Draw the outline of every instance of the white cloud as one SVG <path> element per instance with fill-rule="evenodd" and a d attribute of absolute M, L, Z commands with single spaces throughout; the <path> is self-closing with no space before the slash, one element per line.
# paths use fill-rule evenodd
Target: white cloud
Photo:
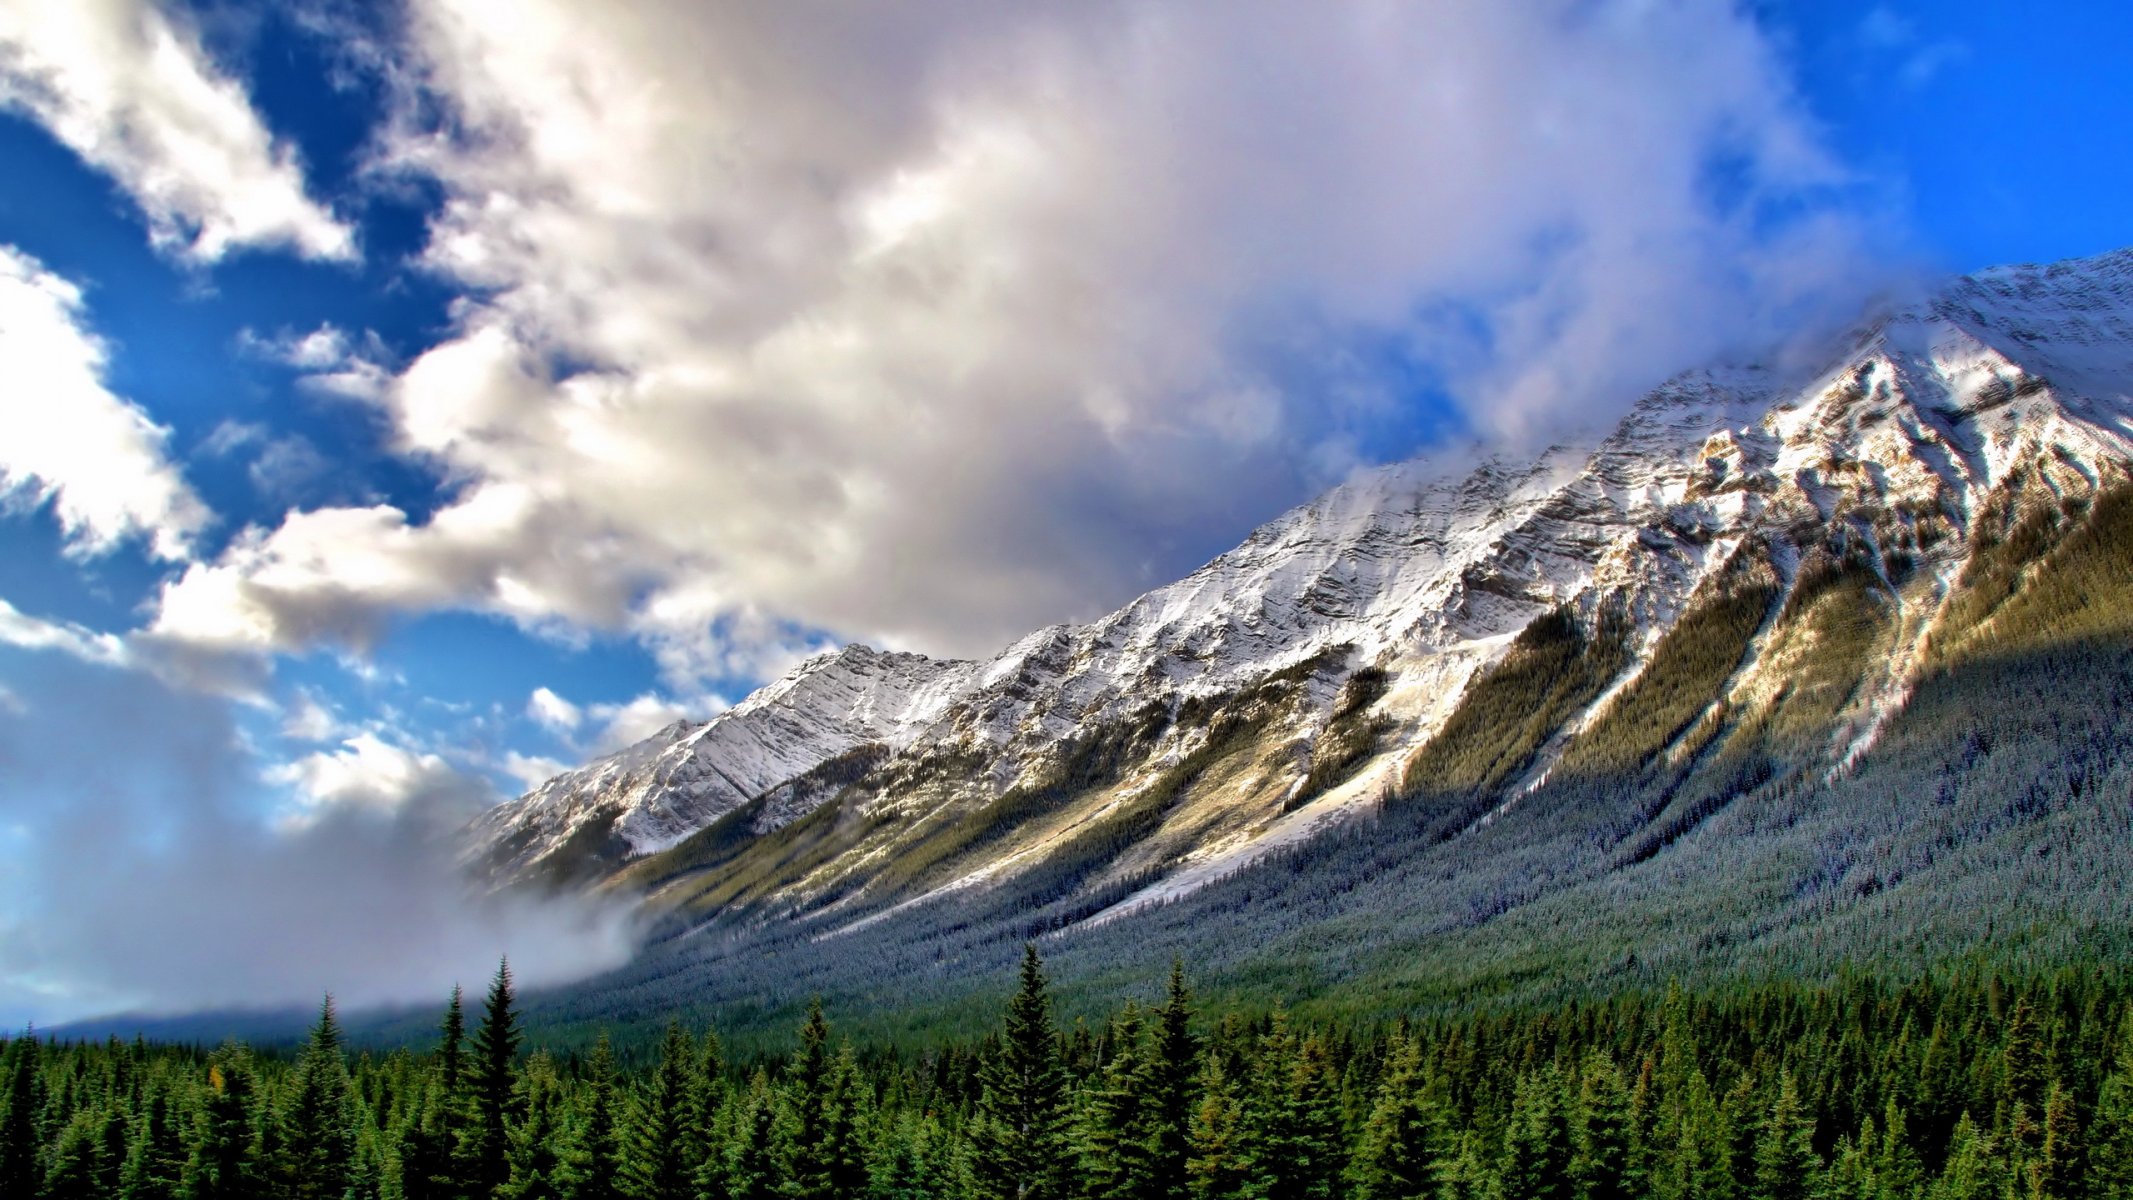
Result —
<path fill-rule="evenodd" d="M 530 695 L 526 710 L 528 716 L 543 726 L 559 733 L 567 733 L 576 729 L 583 716 L 580 708 L 543 685 L 535 689 Z"/>
<path fill-rule="evenodd" d="M 415 359 L 380 398 L 403 449 L 445 473 L 455 498 L 425 523 L 383 506 L 297 514 L 189 572 L 164 593 L 157 626 L 171 635 L 264 649 L 367 641 L 398 611 L 466 607 L 527 624 L 629 630 L 654 649 L 677 691 L 725 671 L 764 670 L 823 630 L 936 652 L 982 653 L 1047 620 L 1091 615 L 1185 569 L 1383 443 L 1407 406 L 1355 347 L 1385 348 L 1445 383 L 1467 424 L 1499 439 L 1533 438 L 1622 405 L 1665 374 L 1790 323 L 1839 291 L 1860 260 L 1861 223 L 1830 200 L 1848 181 L 1820 150 L 1769 44 L 1731 4 L 1464 5 L 940 4 L 836 10 L 734 3 L 586 8 L 556 0 L 420 0 L 394 78 L 410 90 L 379 168 L 442 187 L 426 260 L 470 289 L 453 336 Z"/>
<path fill-rule="evenodd" d="M 594 704 L 588 713 L 600 727 L 590 746 L 594 753 L 607 754 L 633 744 L 679 721 L 699 721 L 707 719 L 729 706 L 722 698 L 712 695 L 678 698 L 647 692 L 621 704 Z"/>
<path fill-rule="evenodd" d="M 340 740 L 352 733 L 333 710 L 308 691 L 300 691 L 294 701 L 286 707 L 281 732 L 284 737 L 301 742 L 320 743 Z"/>
<path fill-rule="evenodd" d="M 556 759 L 544 756 L 532 756 L 513 751 L 506 754 L 500 766 L 503 772 L 513 778 L 525 790 L 531 790 L 550 779 L 571 769 L 570 765 Z"/>
<path fill-rule="evenodd" d="M 106 348 L 86 326 L 81 290 L 13 247 L 0 245 L 0 496 L 51 504 L 73 551 L 85 554 L 105 553 L 130 536 L 145 536 L 151 552 L 165 559 L 183 558 L 211 516 L 166 456 L 167 430 L 155 424 L 140 408 L 111 393 L 103 384 Z"/>
<path fill-rule="evenodd" d="M 22 613 L 5 599 L 0 599 L 0 644 L 21 649 L 58 652 L 89 663 L 108 666 L 126 666 L 131 664 L 131 655 L 124 641 L 115 635 L 97 632 L 77 624 L 52 622 Z"/>
<path fill-rule="evenodd" d="M 308 333 L 265 336 L 248 329 L 240 333 L 238 349 L 300 371 L 300 385 L 311 392 L 363 401 L 377 401 L 385 395 L 392 377 L 384 364 L 388 356 L 380 338 L 368 331 L 359 341 L 329 322 Z"/>
<path fill-rule="evenodd" d="M 458 770 L 436 754 L 419 752 L 386 741 L 373 732 L 363 730 L 346 738 L 337 749 L 317 751 L 292 761 L 267 768 L 266 781 L 287 789 L 295 806 L 291 819 L 299 823 L 316 820 L 327 811 L 348 809 L 389 815 L 415 804 L 436 815 L 441 828 L 457 826 L 497 799 L 484 782 Z"/>
<path fill-rule="evenodd" d="M 211 62 L 197 31 L 150 0 L 69 0 L 60 4 L 14 3 L 0 5 L 0 106 L 25 112 L 87 162 L 110 175 L 140 206 L 157 247 L 194 261 L 212 261 L 245 246 L 285 247 L 314 259 L 350 259 L 356 255 L 352 229 L 308 196 L 294 148 L 276 142 L 255 113 L 242 86 Z"/>

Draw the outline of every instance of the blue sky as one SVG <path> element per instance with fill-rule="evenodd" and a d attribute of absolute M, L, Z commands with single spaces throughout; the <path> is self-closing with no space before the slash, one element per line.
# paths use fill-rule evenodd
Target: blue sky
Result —
<path fill-rule="evenodd" d="M 944 2 L 887 12 L 705 5 L 662 16 L 552 0 L 198 5 L 92 0 L 68 9 L 0 8 L 0 805 L 0 1020 L 310 994 L 350 943 L 378 940 L 369 871 L 329 872 L 349 914 L 316 955 L 201 971 L 202 924 L 271 908 L 288 870 L 248 878 L 210 843 L 296 864 L 368 859 L 681 715 L 706 716 L 812 651 L 850 639 L 969 656 L 1049 621 L 1088 618 L 1183 572 L 1356 467 L 1479 438 L 1515 443 L 1599 419 L 1672 370 L 1850 311 L 1867 293 L 1915 275 L 2096 253 L 2127 243 L 2133 84 L 2117 60 L 2133 28 L 2124 6 L 1887 3 L 1502 5 L 1485 12 L 1150 4 L 995 7 Z M 117 934 L 148 881 L 214 893 L 162 926 L 167 962 Z M 488 924 L 436 940 L 376 995 L 433 987 L 447 957 L 511 932 Z M 388 871 L 402 895 L 450 897 Z"/>

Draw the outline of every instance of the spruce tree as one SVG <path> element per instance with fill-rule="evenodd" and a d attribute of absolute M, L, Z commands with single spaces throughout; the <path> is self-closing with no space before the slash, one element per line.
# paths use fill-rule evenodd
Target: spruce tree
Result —
<path fill-rule="evenodd" d="M 246 1054 L 237 1047 L 226 1047 L 211 1060 L 205 1096 L 198 1117 L 193 1144 L 180 1192 L 184 1200 L 252 1200 L 263 1195 L 255 1136 L 253 1083 Z"/>
<path fill-rule="evenodd" d="M 1761 1125 L 1754 1152 L 1754 1180 L 1751 1195 L 1757 1200 L 1807 1200 L 1813 1193 L 1813 1181 L 1821 1166 L 1812 1147 L 1813 1121 L 1805 1114 L 1795 1079 L 1788 1070 L 1781 1077 L 1778 1096 Z"/>
<path fill-rule="evenodd" d="M 1041 960 L 1033 944 L 1026 946 L 1018 991 L 1009 1003 L 1001 1045 L 981 1070 L 982 1089 L 970 1135 L 974 1183 L 980 1200 L 1054 1200 L 1067 1194 L 1069 1181 L 1066 1165 L 1066 1084 Z"/>
<path fill-rule="evenodd" d="M 560 1086 L 552 1062 L 544 1052 L 533 1056 L 520 1076 L 518 1107 L 523 1116 L 510 1134 L 510 1177 L 498 1193 L 501 1200 L 563 1200 L 568 1195 L 564 1177 L 570 1149 L 565 1143 Z"/>
<path fill-rule="evenodd" d="M 638 1096 L 630 1142 L 630 1150 L 624 1167 L 627 1194 L 638 1200 L 692 1200 L 696 1193 L 696 1174 L 704 1152 L 700 1139 L 696 1051 L 693 1040 L 678 1023 L 670 1023 L 662 1040 L 660 1060 L 654 1074 Z"/>
<path fill-rule="evenodd" d="M 165 1087 L 156 1086 L 147 1093 L 138 1130 L 131 1145 L 120 1183 L 119 1200 L 174 1200 L 182 1178 L 186 1148 L 174 1106 Z"/>
<path fill-rule="evenodd" d="M 1092 1200 L 1145 1200 L 1161 1191 L 1153 1157 L 1156 1119 L 1151 1062 L 1143 1041 L 1143 1021 L 1138 1006 L 1129 1002 L 1107 1033 L 1111 1054 L 1090 1094 L 1080 1122 L 1079 1152 L 1081 1190 Z"/>
<path fill-rule="evenodd" d="M 1572 1142 L 1565 1102 L 1565 1084 L 1558 1069 L 1551 1066 L 1542 1071 L 1526 1073 L 1518 1080 L 1505 1136 L 1503 1160 L 1499 1171 L 1505 1200 L 1572 1200 Z"/>
<path fill-rule="evenodd" d="M 2085 1165 L 2080 1128 L 2071 1095 L 2055 1081 L 2046 1096 L 2041 1147 L 2030 1171 L 2030 1200 L 2076 1200 L 2087 1195 L 2085 1187 Z"/>
<path fill-rule="evenodd" d="M 488 992 L 482 1020 L 474 1039 L 470 1089 L 473 1109 L 471 1127 L 467 1130 L 466 1183 L 471 1200 L 487 1200 L 510 1178 L 509 1129 L 519 1114 L 514 1062 L 523 1037 L 514 1007 L 515 995 L 508 960 L 501 960 Z"/>
<path fill-rule="evenodd" d="M 800 1048 L 786 1071 L 783 1090 L 788 1109 L 788 1119 L 782 1123 L 782 1137 L 789 1144 L 783 1154 L 792 1182 L 792 1200 L 834 1200 L 831 1188 L 831 1160 L 847 1148 L 830 1146 L 826 1128 L 829 1117 L 832 1063 L 829 1043 L 830 1032 L 819 997 L 813 998 L 800 1033 Z"/>
<path fill-rule="evenodd" d="M 1429 1192 L 1434 1120 L 1424 1093 L 1419 1048 L 1410 1038 L 1395 1034 L 1370 1112 L 1363 1125 L 1349 1174 L 1357 1200 L 1403 1200 Z"/>
<path fill-rule="evenodd" d="M 724 1197 L 728 1200 L 776 1200 L 784 1194 L 786 1179 L 777 1151 L 778 1102 L 766 1072 L 758 1070 L 753 1077 L 736 1124 L 733 1142 L 727 1154 Z"/>
<path fill-rule="evenodd" d="M 1219 1058 L 1210 1055 L 1191 1127 L 1187 1175 L 1188 1191 L 1194 1200 L 1232 1200 L 1243 1195 L 1249 1169 L 1243 1151 L 1242 1106 L 1238 1088 L 1224 1069 Z"/>
<path fill-rule="evenodd" d="M 1619 1070 L 1611 1059 L 1596 1050 L 1587 1058 L 1579 1079 L 1577 1099 L 1572 1115 L 1572 1153 L 1570 1173 L 1575 1200 L 1630 1200 L 1636 1193 L 1629 1169 L 1631 1127 L 1630 1100 Z"/>
<path fill-rule="evenodd" d="M 586 1066 L 578 1116 L 580 1130 L 568 1176 L 570 1200 L 622 1200 L 623 1132 L 615 1065 L 608 1037 L 601 1035 Z"/>
<path fill-rule="evenodd" d="M 2133 1015 L 2129 1015 L 2119 1034 L 2119 1056 L 2116 1068 L 2102 1083 L 2090 1132 L 2090 1185 L 2100 1200 L 2133 1200 Z"/>
<path fill-rule="evenodd" d="M 1272 1028 L 1262 1040 L 1253 1087 L 1247 1093 L 1243 1109 L 1242 1142 L 1248 1173 L 1244 1194 L 1252 1200 L 1315 1200 L 1334 1196 L 1345 1156 L 1341 1153 L 1337 1087 L 1325 1044 L 1315 1037 L 1299 1041 L 1289 1029 L 1285 1015 L 1276 1014 Z"/>
<path fill-rule="evenodd" d="M 1152 1140 L 1149 1147 L 1150 1169 L 1157 1184 L 1154 1194 L 1164 1200 L 1182 1200 L 1187 1184 L 1186 1164 L 1191 1150 L 1191 1132 L 1197 1106 L 1193 1082 L 1198 1052 L 1191 1026 L 1191 998 L 1181 962 L 1174 960 L 1166 991 L 1165 1002 L 1157 1014 L 1150 1057 L 1150 1088 L 1152 1095 Z"/>
<path fill-rule="evenodd" d="M 33 1030 L 9 1042 L 5 1058 L 5 1093 L 0 1095 L 0 1197 L 34 1196 L 42 1185 L 42 1171 L 38 1160 L 44 1140 L 42 1125 L 47 1100 L 40 1060 L 42 1048 Z"/>
<path fill-rule="evenodd" d="M 330 994 L 322 1003 L 319 1019 L 298 1065 L 295 1093 L 282 1120 L 279 1161 L 273 1165 L 277 1189 L 290 1200 L 342 1200 L 351 1185 L 354 1156 L 354 1104 L 342 1049 L 342 1036 Z"/>
<path fill-rule="evenodd" d="M 868 1098 L 861 1073 L 849 1042 L 842 1047 L 832 1067 L 829 1090 L 826 1098 L 818 1160 L 823 1170 L 824 1195 L 834 1200 L 861 1195 L 869 1182 L 862 1128 L 868 1116 L 866 1106 Z"/>

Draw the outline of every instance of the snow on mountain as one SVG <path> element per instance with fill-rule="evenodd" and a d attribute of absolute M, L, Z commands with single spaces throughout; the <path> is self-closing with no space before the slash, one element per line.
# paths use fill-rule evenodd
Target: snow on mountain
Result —
<path fill-rule="evenodd" d="M 1906 640 L 1863 704 L 1896 704 L 1920 637 L 1956 573 L 1978 505 L 2020 470 L 2091 487 L 2133 455 L 2133 250 L 2087 260 L 1997 269 L 1955 281 L 1927 301 L 1877 316 L 1812 371 L 1753 366 L 1687 372 L 1648 394 L 1604 437 L 1571 440 L 1532 455 L 1445 455 L 1374 469 L 1259 528 L 1227 554 L 1091 624 L 1039 629 L 984 663 L 944 662 L 853 646 L 812 660 L 709 722 L 677 724 L 641 744 L 562 776 L 484 816 L 475 833 L 486 862 L 508 879 L 607 827 L 627 857 L 658 850 L 833 757 L 871 743 L 917 756 L 935 750 L 979 762 L 971 787 L 995 794 L 1022 778 L 1065 740 L 1169 698 L 1222 695 L 1288 666 L 1338 651 L 1350 670 L 1375 665 L 1391 682 L 1374 709 L 1399 732 L 1371 769 L 1302 809 L 1227 832 L 1171 862 L 1175 880 L 1207 877 L 1268 846 L 1308 835 L 1332 815 L 1389 787 L 1400 760 L 1441 726 L 1470 680 L 1537 616 L 1562 605 L 1590 621 L 1604 603 L 1629 616 L 1635 654 L 1645 654 L 1702 585 L 1748 539 L 1769 544 L 1782 570 L 1834 544 L 1870 556 L 1906 607 Z M 760 818 L 766 828 L 804 815 L 789 803 Z M 1871 713 L 1855 735 L 1871 738 Z"/>

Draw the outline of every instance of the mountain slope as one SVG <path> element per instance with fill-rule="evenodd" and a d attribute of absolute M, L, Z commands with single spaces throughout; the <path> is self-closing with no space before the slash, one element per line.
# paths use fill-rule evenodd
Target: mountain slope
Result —
<path fill-rule="evenodd" d="M 2119 636 L 2115 607 L 2089 599 L 2040 609 L 2034 581 L 2066 544 L 2106 545 L 2133 448 L 2133 254 L 1983 273 L 1869 322 L 1828 362 L 1807 371 L 1758 366 L 1690 372 L 1643 398 L 1607 436 L 1454 471 L 1423 461 L 1376 470 L 1268 524 L 1216 561 L 1090 625 L 1042 629 L 980 665 L 849 648 L 813 661 L 708 724 L 681 726 L 489 813 L 477 835 L 498 879 L 578 877 L 644 896 L 676 945 L 795 935 L 849 944 L 989 912 L 1023 930 L 1105 928 L 1260 880 L 1254 860 L 1321 853 L 1327 830 L 1398 827 L 1403 856 L 1437 845 L 1491 845 L 1491 917 L 1524 910 L 1569 878 L 1501 837 L 1551 813 L 1576 813 L 1572 828 L 1608 855 L 1570 854 L 1591 881 L 1666 865 L 1674 848 L 1758 796 L 1849 787 L 1922 689 L 1973 677 L 1994 654 L 2059 654 L 2060 642 L 2021 641 L 2038 627 Z M 1528 862 L 1533 880 L 1506 890 L 1500 870 Z"/>

